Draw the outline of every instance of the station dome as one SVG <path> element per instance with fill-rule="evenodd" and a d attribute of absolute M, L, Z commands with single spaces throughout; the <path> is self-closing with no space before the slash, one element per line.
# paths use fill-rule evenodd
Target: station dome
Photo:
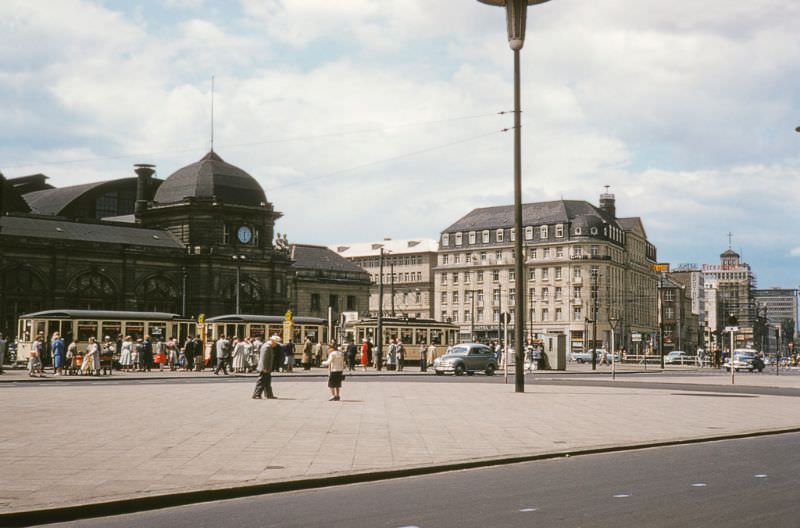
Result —
<path fill-rule="evenodd" d="M 161 184 L 154 197 L 154 201 L 159 204 L 164 204 L 180 202 L 187 198 L 214 198 L 226 204 L 234 205 L 257 206 L 267 202 L 266 196 L 261 186 L 253 177 L 243 170 L 226 162 L 212 150 L 198 161 L 182 168 L 173 173 Z"/>

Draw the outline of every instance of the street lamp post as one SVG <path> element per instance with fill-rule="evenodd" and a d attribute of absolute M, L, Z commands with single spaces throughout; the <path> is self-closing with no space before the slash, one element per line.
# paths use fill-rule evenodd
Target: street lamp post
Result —
<path fill-rule="evenodd" d="M 382 341 L 383 319 L 383 304 L 384 282 L 383 272 L 384 266 L 384 258 L 385 250 L 382 246 L 380 249 L 379 264 L 379 275 L 380 279 L 379 284 L 378 307 L 377 329 L 376 334 L 377 346 L 376 354 L 378 357 L 382 357 Z"/>
<path fill-rule="evenodd" d="M 241 254 L 237 255 L 233 255 L 232 258 L 236 265 L 236 276 L 235 299 L 235 312 L 237 315 L 240 314 L 240 287 L 241 283 L 240 279 L 241 271 L 241 264 L 246 258 L 246 256 Z"/>
<path fill-rule="evenodd" d="M 615 315 L 609 318 L 609 322 L 612 330 L 611 335 L 611 350 L 612 372 L 612 380 L 615 380 L 615 337 L 616 329 L 620 321 L 618 316 Z"/>
<path fill-rule="evenodd" d="M 525 322 L 525 305 L 524 298 L 525 292 L 524 257 L 522 249 L 522 242 L 523 234 L 522 227 L 521 174 L 521 129 L 520 88 L 520 57 L 519 53 L 524 44 L 526 19 L 528 6 L 543 3 L 549 0 L 479 0 L 483 4 L 506 7 L 507 29 L 509 45 L 514 54 L 514 202 L 515 232 L 515 270 L 517 285 L 517 290 L 515 306 L 515 325 L 514 329 L 515 339 L 515 392 L 524 392 L 524 367 L 523 363 Z"/>

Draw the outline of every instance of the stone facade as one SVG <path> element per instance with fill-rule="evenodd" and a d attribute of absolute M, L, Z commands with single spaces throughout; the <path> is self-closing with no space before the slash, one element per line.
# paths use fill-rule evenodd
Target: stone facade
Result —
<path fill-rule="evenodd" d="M 569 350 L 578 351 L 594 343 L 599 347 L 610 341 L 610 318 L 620 318 L 617 341 L 620 347 L 630 347 L 630 332 L 653 333 L 657 330 L 656 298 L 657 275 L 651 270 L 656 258 L 656 249 L 648 240 L 639 218 L 616 218 L 614 195 L 604 194 L 599 208 L 583 201 L 565 201 L 527 204 L 523 205 L 523 242 L 526 254 L 525 269 L 527 334 L 533 337 L 557 334 L 567 335 Z M 448 320 L 460 325 L 463 338 L 489 339 L 497 337 L 501 312 L 509 312 L 513 327 L 515 298 L 519 286 L 514 269 L 514 250 L 513 207 L 503 206 L 474 210 L 442 232 L 438 264 L 435 269 L 435 313 L 440 320 Z"/>
<path fill-rule="evenodd" d="M 755 286 L 755 277 L 749 265 L 742 262 L 739 254 L 730 249 L 720 255 L 720 265 L 703 265 L 703 271 L 706 299 L 706 311 L 712 338 L 712 347 L 716 349 L 730 347 L 723 331 L 729 324 L 729 318 L 733 316 L 739 329 L 735 337 L 736 346 L 742 347 L 752 344 L 754 316 L 754 306 L 751 292 Z"/>

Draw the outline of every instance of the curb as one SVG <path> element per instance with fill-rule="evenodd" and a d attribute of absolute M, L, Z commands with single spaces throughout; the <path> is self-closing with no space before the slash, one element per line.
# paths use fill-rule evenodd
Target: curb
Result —
<path fill-rule="evenodd" d="M 572 450 L 533 455 L 527 455 L 441 464 L 432 466 L 410 468 L 350 474 L 217 489 L 190 491 L 155 496 L 124 499 L 106 502 L 47 509 L 6 513 L 0 513 L 0 526 L 14 527 L 61 522 L 100 517 L 120 515 L 199 503 L 302 490 L 308 490 L 334 486 L 396 479 L 461 470 L 482 468 L 567 457 L 633 451 L 656 448 L 795 433 L 800 433 L 800 427 L 751 432 L 621 446 L 617 446 Z"/>

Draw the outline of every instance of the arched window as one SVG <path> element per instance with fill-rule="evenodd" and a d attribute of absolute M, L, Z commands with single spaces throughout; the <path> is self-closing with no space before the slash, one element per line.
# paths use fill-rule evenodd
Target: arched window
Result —
<path fill-rule="evenodd" d="M 264 314 L 264 296 L 262 288 L 253 278 L 242 275 L 239 286 L 239 313 L 246 314 Z M 236 284 L 234 280 L 229 285 L 224 292 L 225 308 L 226 313 L 236 313 Z"/>
<path fill-rule="evenodd" d="M 157 312 L 180 313 L 180 297 L 178 288 L 168 279 L 159 275 L 155 275 L 147 278 L 137 286 L 136 291 L 137 309 L 141 311 Z"/>
<path fill-rule="evenodd" d="M 112 310 L 117 308 L 117 294 L 116 289 L 111 280 L 97 272 L 86 272 L 76 277 L 70 282 L 66 292 L 72 308 L 91 309 L 101 309 Z"/>
<path fill-rule="evenodd" d="M 0 297 L 3 301 L 0 305 L 0 331 L 14 336 L 16 327 L 16 320 L 19 315 L 39 311 L 45 308 L 49 300 L 44 281 L 29 265 L 16 265 L 5 269 L 0 274 Z"/>

